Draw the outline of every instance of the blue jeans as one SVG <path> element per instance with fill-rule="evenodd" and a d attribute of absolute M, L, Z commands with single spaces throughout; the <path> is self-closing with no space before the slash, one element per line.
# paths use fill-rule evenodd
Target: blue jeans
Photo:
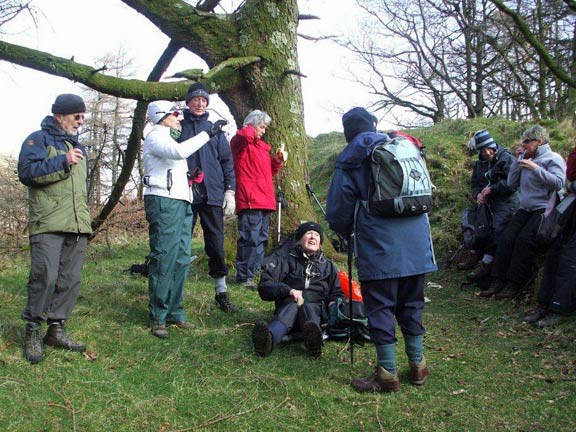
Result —
<path fill-rule="evenodd" d="M 238 235 L 236 261 L 236 268 L 237 274 L 236 278 L 237 282 L 243 282 L 248 279 L 252 279 L 256 273 L 260 270 L 268 243 L 270 219 L 270 211 L 264 210 L 243 210 L 238 215 Z"/>

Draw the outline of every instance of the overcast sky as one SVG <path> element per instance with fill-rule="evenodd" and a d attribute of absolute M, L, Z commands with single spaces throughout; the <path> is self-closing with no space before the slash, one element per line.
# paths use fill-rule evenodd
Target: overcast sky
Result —
<path fill-rule="evenodd" d="M 37 29 L 28 21 L 25 28 L 20 21 L 8 28 L 12 34 L 1 34 L 0 39 L 66 58 L 74 56 L 75 62 L 93 66 L 97 58 L 124 49 L 138 74 L 133 78 L 145 79 L 168 42 L 168 38 L 146 19 L 118 0 L 34 0 L 34 5 L 45 14 L 39 17 L 39 25 Z M 341 131 L 341 113 L 354 106 L 367 104 L 371 98 L 361 86 L 352 82 L 348 71 L 355 60 L 344 50 L 327 41 L 313 42 L 302 39 L 299 43 L 300 70 L 307 77 L 302 79 L 306 132 L 312 136 L 333 131 Z M 33 131 L 39 129 L 40 121 L 47 115 L 56 96 L 61 93 L 81 93 L 80 87 L 66 79 L 30 70 L 0 60 L 0 85 L 3 95 L 0 111 L 2 126 L 2 138 L 0 142 L 0 153 L 17 155 L 22 142 Z M 354 0 L 299 0 L 300 12 L 320 16 L 321 20 L 305 21 L 300 24 L 298 32 L 309 35 L 338 35 L 353 31 L 359 12 Z M 192 55 L 182 52 L 176 58 L 166 75 L 168 76 L 177 71 L 202 66 Z M 211 107 L 229 116 L 224 104 L 211 100 Z M 228 5 L 231 1 L 223 0 L 222 5 Z"/>

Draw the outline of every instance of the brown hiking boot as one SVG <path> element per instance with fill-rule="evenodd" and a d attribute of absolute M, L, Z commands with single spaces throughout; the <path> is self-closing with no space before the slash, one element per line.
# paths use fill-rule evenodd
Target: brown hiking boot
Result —
<path fill-rule="evenodd" d="M 422 386 L 426 382 L 427 378 L 430 374 L 425 358 L 424 356 L 420 363 L 415 363 L 409 362 L 410 372 L 410 382 L 414 385 L 418 386 Z"/>
<path fill-rule="evenodd" d="M 26 325 L 25 355 L 25 358 L 32 364 L 36 364 L 43 360 L 43 344 L 41 332 L 41 325 L 35 322 L 28 322 Z"/>
<path fill-rule="evenodd" d="M 60 322 L 55 322 L 49 324 L 47 333 L 44 338 L 44 343 L 49 346 L 56 348 L 60 348 L 76 352 L 85 352 L 85 345 L 79 342 L 72 340 L 67 333 L 64 324 Z"/>
<path fill-rule="evenodd" d="M 309 355 L 315 358 L 319 358 L 322 354 L 322 348 L 323 344 L 322 331 L 319 326 L 315 322 L 311 321 L 306 321 L 303 326 L 303 333 L 304 343 L 307 351 Z"/>
<path fill-rule="evenodd" d="M 185 320 L 180 320 L 182 321 L 167 321 L 167 325 L 174 326 L 175 326 L 182 329 L 189 330 L 195 329 L 195 324 Z"/>
<path fill-rule="evenodd" d="M 267 322 L 263 320 L 260 320 L 255 323 L 252 333 L 252 340 L 255 352 L 259 356 L 264 357 L 269 356 L 273 349 L 273 339 L 268 326 Z"/>
<path fill-rule="evenodd" d="M 492 267 L 492 263 L 487 264 L 482 261 L 481 260 L 477 267 L 472 271 L 466 275 L 467 279 L 471 281 L 475 281 L 481 279 L 490 275 Z"/>
<path fill-rule="evenodd" d="M 491 297 L 502 290 L 504 286 L 504 282 L 502 280 L 498 279 L 494 279 L 491 283 L 490 287 L 486 290 L 482 290 L 479 295 L 481 297 L 485 298 L 489 298 Z"/>
<path fill-rule="evenodd" d="M 168 336 L 168 332 L 166 324 L 151 323 L 151 334 L 159 338 L 167 338 Z"/>
<path fill-rule="evenodd" d="M 502 290 L 496 293 L 495 294 L 495 299 L 498 300 L 508 299 L 512 299 L 518 296 L 521 290 L 521 286 L 520 288 L 517 284 L 511 282 L 507 282 Z"/>
<path fill-rule="evenodd" d="M 358 392 L 382 392 L 380 393 L 397 392 L 400 390 L 400 381 L 397 374 L 392 374 L 380 366 L 376 366 L 373 374 L 365 378 L 357 378 L 352 380 L 351 384 Z"/>

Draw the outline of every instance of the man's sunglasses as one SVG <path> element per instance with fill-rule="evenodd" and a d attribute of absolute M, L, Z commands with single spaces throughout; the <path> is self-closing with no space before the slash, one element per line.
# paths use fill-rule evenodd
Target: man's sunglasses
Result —
<path fill-rule="evenodd" d="M 78 114 L 74 115 L 74 121 L 84 120 L 85 116 L 84 114 Z"/>

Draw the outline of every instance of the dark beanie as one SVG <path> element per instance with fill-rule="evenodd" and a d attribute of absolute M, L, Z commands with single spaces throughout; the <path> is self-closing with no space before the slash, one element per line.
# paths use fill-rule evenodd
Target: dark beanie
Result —
<path fill-rule="evenodd" d="M 323 238 L 323 229 L 321 225 L 315 222 L 309 221 L 310 222 L 305 222 L 301 224 L 298 228 L 296 232 L 296 239 L 299 241 L 307 231 L 315 231 L 319 233 L 320 237 L 320 241 L 322 244 Z"/>
<path fill-rule="evenodd" d="M 60 94 L 56 99 L 52 107 L 51 113 L 56 114 L 65 114 L 82 113 L 86 112 L 86 107 L 83 99 L 79 96 L 72 94 Z"/>
<path fill-rule="evenodd" d="M 193 84 L 189 87 L 188 91 L 185 97 L 185 103 L 188 104 L 188 103 L 192 98 L 197 97 L 202 97 L 206 99 L 208 106 L 210 97 L 208 91 L 204 85 L 198 82 Z"/>
<path fill-rule="evenodd" d="M 360 107 L 354 107 L 343 115 L 342 120 L 346 141 L 349 142 L 353 140 L 355 136 L 362 132 L 376 132 L 375 123 L 375 117 L 365 109 Z"/>

